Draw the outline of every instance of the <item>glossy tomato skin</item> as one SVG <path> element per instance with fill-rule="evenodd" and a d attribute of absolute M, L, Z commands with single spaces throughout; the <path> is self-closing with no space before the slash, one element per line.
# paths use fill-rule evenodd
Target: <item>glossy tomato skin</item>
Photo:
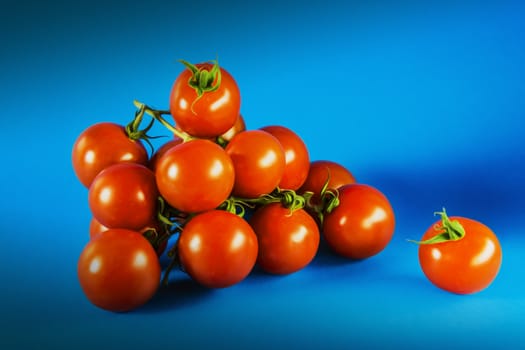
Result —
<path fill-rule="evenodd" d="M 148 242 L 139 232 L 123 229 L 110 229 L 98 235 L 86 245 L 81 253 L 77 266 L 77 274 L 82 289 L 88 299 L 95 305 L 106 310 L 118 312 L 130 311 L 143 305 L 152 298 L 158 288 L 161 274 L 161 267 L 156 253 Z"/>
<path fill-rule="evenodd" d="M 255 198 L 271 192 L 277 187 L 281 180 L 284 173 L 286 163 L 283 149 L 279 141 L 274 136 L 267 132 L 262 130 L 249 130 L 236 134 L 227 145 L 225 150 L 232 159 L 235 171 L 235 181 L 232 193 L 236 196 L 246 198 Z"/>
<path fill-rule="evenodd" d="M 156 150 L 151 157 L 149 161 L 149 165 L 148 167 L 154 172 L 155 172 L 157 165 L 158 161 L 167 151 L 173 147 L 182 143 L 183 141 L 182 139 L 176 136 L 172 140 L 168 141 L 163 144 L 158 148 Z"/>
<path fill-rule="evenodd" d="M 465 236 L 459 240 L 430 244 L 420 244 L 418 252 L 420 265 L 426 277 L 436 286 L 447 291 L 458 294 L 469 294 L 476 293 L 488 287 L 498 275 L 502 261 L 502 250 L 498 239 L 490 228 L 478 221 L 463 217 L 451 216 L 450 221 L 457 220 L 463 227 L 465 231 Z M 421 240 L 426 240 L 436 235 L 442 226 L 442 222 L 438 221 L 428 228 Z"/>
<path fill-rule="evenodd" d="M 101 122 L 93 125 L 84 130 L 75 141 L 72 152 L 72 162 L 75 173 L 80 182 L 88 189 L 96 175 L 105 168 L 116 163 L 125 162 L 129 162 L 146 165 L 148 161 L 148 153 L 142 142 L 137 140 L 131 140 L 127 135 L 124 127 L 115 123 L 105 122 Z"/>
<path fill-rule="evenodd" d="M 235 123 L 239 115 L 241 100 L 239 87 L 231 74 L 221 67 L 221 79 L 219 87 L 216 91 L 204 92 L 201 98 L 197 99 L 198 95 L 196 90 L 190 86 L 188 82 L 192 76 L 192 72 L 188 68 L 181 72 L 174 82 L 170 95 L 169 103 L 172 116 L 177 126 L 187 133 L 194 136 L 202 138 L 210 138 L 218 136 L 228 131 Z M 209 63 L 202 63 L 195 65 L 198 69 L 212 70 L 213 64 Z"/>
<path fill-rule="evenodd" d="M 319 197 L 321 190 L 328 180 L 328 189 L 334 190 L 344 185 L 356 183 L 356 180 L 353 174 L 346 168 L 342 165 L 336 162 L 327 160 L 317 160 L 311 162 L 310 165 L 307 177 L 299 191 L 301 193 L 308 191 L 314 193 L 312 200 L 314 204 L 319 202 L 320 197 Z"/>
<path fill-rule="evenodd" d="M 316 221 L 303 209 L 297 209 L 292 212 L 278 203 L 271 203 L 256 210 L 249 221 L 256 234 L 258 239 L 259 249 L 257 264 L 265 271 L 269 273 L 282 275 L 296 272 L 307 266 L 314 258 L 318 250 L 320 239 L 320 234 Z"/>
<path fill-rule="evenodd" d="M 235 179 L 234 167 L 231 159 L 220 146 L 211 141 L 202 139 L 194 139 L 171 148 L 158 160 L 155 173 L 158 189 L 163 198 L 173 207 L 187 213 L 201 212 L 213 209 L 220 205 L 230 195 Z"/>
<path fill-rule="evenodd" d="M 240 282 L 248 276 L 256 263 L 258 248 L 257 237 L 248 223 L 242 218 L 226 211 L 218 210 L 213 210 L 196 215 L 191 219 L 183 229 L 178 242 L 178 252 L 182 266 L 191 278 L 200 284 L 210 288 L 221 288 L 228 287 Z"/>
<path fill-rule="evenodd" d="M 268 132 L 278 139 L 282 146 L 285 156 L 285 169 L 281 180 L 278 186 L 282 189 L 298 190 L 303 184 L 308 176 L 310 165 L 310 159 L 308 150 L 305 143 L 300 137 L 300 136 L 290 129 L 280 125 L 272 125 L 270 126 L 262 127 L 261 130 Z"/>
<path fill-rule="evenodd" d="M 339 187 L 339 197 L 340 203 L 332 212 L 325 214 L 322 228 L 323 236 L 331 249 L 340 255 L 352 259 L 364 259 L 375 255 L 382 251 L 391 240 L 395 227 L 395 219 L 392 207 L 386 196 L 377 189 L 368 185 L 355 183 Z"/>
<path fill-rule="evenodd" d="M 89 206 L 94 217 L 103 225 L 110 228 L 124 228 L 138 231 L 150 224 L 157 215 L 158 192 L 153 172 L 145 166 L 132 163 L 121 163 L 110 166 L 97 175 L 89 189 L 88 196 L 88 200 Z"/>
<path fill-rule="evenodd" d="M 227 131 L 221 135 L 220 135 L 222 139 L 226 141 L 230 141 L 233 137 L 234 136 L 239 133 L 246 130 L 246 124 L 243 116 L 240 114 L 236 120 L 235 124 Z"/>

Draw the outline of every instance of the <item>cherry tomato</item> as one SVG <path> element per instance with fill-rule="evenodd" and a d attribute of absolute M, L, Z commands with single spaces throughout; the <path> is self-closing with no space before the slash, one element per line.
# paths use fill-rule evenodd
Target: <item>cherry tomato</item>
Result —
<path fill-rule="evenodd" d="M 363 184 L 350 184 L 339 187 L 339 196 L 340 204 L 329 213 L 325 214 L 322 228 L 323 236 L 330 247 L 338 254 L 351 259 L 362 259 L 370 257 L 379 253 L 387 246 L 393 236 L 395 225 L 394 213 L 390 203 L 383 193 L 371 186 Z"/>
<path fill-rule="evenodd" d="M 206 62 L 194 65 L 194 72 L 189 67 L 181 72 L 175 81 L 170 94 L 170 111 L 177 125 L 188 134 L 202 138 L 209 138 L 218 136 L 228 131 L 235 123 L 239 115 L 241 99 L 239 87 L 231 74 L 220 66 L 220 82 L 218 76 L 212 77 L 214 64 Z M 200 97 L 195 85 L 200 86 L 205 84 L 211 91 L 204 91 Z M 193 87 L 190 81 L 194 79 L 198 80 Z M 211 89 L 218 84 L 217 90 Z"/>
<path fill-rule="evenodd" d="M 221 288 L 230 286 L 238 283 L 248 276 L 256 263 L 258 247 L 257 238 L 250 225 L 242 218 L 226 211 L 218 210 L 212 210 L 197 215 L 190 220 L 183 229 L 178 242 L 178 251 L 181 263 L 184 269 L 192 279 L 205 286 L 212 288 Z"/>
<path fill-rule="evenodd" d="M 231 157 L 235 171 L 235 181 L 232 194 L 239 197 L 250 198 L 255 198 L 271 192 L 277 187 L 281 180 L 285 169 L 285 157 L 283 149 L 277 138 L 265 131 L 259 130 L 246 130 L 235 135 L 225 148 L 227 154 Z"/>
<path fill-rule="evenodd" d="M 306 266 L 312 261 L 316 254 L 318 249 L 320 238 L 319 230 L 316 222 L 304 209 L 297 209 L 293 211 L 284 207 L 279 203 L 271 203 L 256 210 L 252 216 L 249 222 L 256 234 L 258 239 L 259 249 L 257 263 L 264 271 L 275 274 L 289 274 L 300 270 Z"/>
<path fill-rule="evenodd" d="M 157 165 L 158 160 L 160 159 L 163 154 L 173 147 L 182 143 L 184 141 L 180 138 L 175 136 L 175 138 L 163 144 L 158 148 L 157 149 L 151 157 L 149 161 L 149 168 L 153 171 L 155 172 Z"/>
<path fill-rule="evenodd" d="M 333 161 L 323 160 L 317 160 L 310 163 L 309 172 L 305 181 L 299 191 L 300 194 L 308 191 L 313 193 L 312 200 L 314 204 L 318 203 L 320 198 L 320 193 L 327 180 L 328 182 L 328 189 L 334 190 L 344 185 L 356 183 L 355 177 L 349 170 L 340 164 Z"/>
<path fill-rule="evenodd" d="M 151 223 L 157 214 L 157 205 L 159 193 L 157 189 L 153 172 L 145 166 L 132 163 L 120 163 L 111 166 L 103 170 L 93 181 L 88 194 L 88 203 L 94 217 L 103 225 L 110 228 L 124 228 L 139 231 Z"/>
<path fill-rule="evenodd" d="M 130 139 L 127 135 L 124 127 L 115 123 L 103 122 L 91 126 L 86 129 L 79 135 L 74 144 L 72 152 L 72 163 L 76 176 L 83 185 L 88 188 L 97 174 L 105 168 L 116 163 L 125 162 L 131 162 L 146 165 L 148 161 L 148 153 L 141 141 Z"/>
<path fill-rule="evenodd" d="M 238 133 L 246 130 L 246 126 L 245 121 L 242 115 L 239 115 L 234 125 L 227 131 L 221 135 L 222 139 L 229 141 Z"/>
<path fill-rule="evenodd" d="M 464 231 L 464 235 L 461 239 L 428 244 L 420 244 L 418 252 L 420 265 L 426 277 L 436 286 L 447 291 L 458 294 L 470 294 L 478 292 L 489 286 L 497 276 L 502 262 L 502 251 L 498 239 L 491 229 L 479 221 L 457 216 L 446 218 L 446 214 L 442 212 L 446 219 L 439 220 L 429 227 L 422 237 L 423 242 L 439 234 L 452 222 L 460 225 Z"/>
<path fill-rule="evenodd" d="M 78 278 L 82 289 L 88 299 L 95 305 L 103 309 L 118 312 L 130 311 L 143 305 L 152 298 L 158 288 L 161 274 L 161 267 L 156 253 L 148 242 L 139 232 L 123 229 L 109 229 L 88 242 L 81 253 L 77 267 Z"/>
<path fill-rule="evenodd" d="M 277 125 L 262 127 L 261 130 L 268 132 L 278 139 L 283 148 L 286 163 L 284 173 L 278 187 L 282 189 L 298 190 L 303 184 L 308 176 L 310 165 L 309 152 L 303 140 L 292 130 L 283 126 Z"/>
<path fill-rule="evenodd" d="M 189 213 L 207 211 L 215 208 L 228 198 L 233 187 L 235 176 L 232 160 L 220 146 L 208 140 L 195 139 L 176 146 L 168 150 L 158 161 L 155 174 L 158 187 L 161 195 L 170 205 L 179 210 Z"/>

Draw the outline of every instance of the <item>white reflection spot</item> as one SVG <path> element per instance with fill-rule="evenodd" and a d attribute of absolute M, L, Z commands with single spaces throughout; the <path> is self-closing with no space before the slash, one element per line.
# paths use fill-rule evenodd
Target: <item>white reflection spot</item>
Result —
<path fill-rule="evenodd" d="M 218 99 L 213 103 L 210 105 L 210 109 L 213 111 L 217 110 L 218 109 L 230 99 L 230 92 L 229 90 L 225 90 L 224 94 Z"/>
<path fill-rule="evenodd" d="M 244 235 L 241 233 L 237 232 L 234 237 L 231 243 L 231 248 L 232 250 L 236 250 L 243 246 L 243 243 L 244 245 L 246 239 Z"/>
<path fill-rule="evenodd" d="M 369 228 L 373 226 L 376 223 L 380 222 L 386 218 L 386 213 L 384 209 L 376 207 L 370 216 L 366 218 L 363 222 L 363 227 L 365 228 Z"/>
<path fill-rule="evenodd" d="M 179 101 L 179 108 L 184 110 L 188 108 L 188 101 L 186 99 L 182 98 Z"/>
<path fill-rule="evenodd" d="M 190 240 L 189 247 L 191 251 L 199 251 L 201 247 L 202 243 L 200 236 L 195 236 Z"/>
<path fill-rule="evenodd" d="M 133 266 L 137 268 L 143 268 L 147 263 L 147 259 L 146 255 L 142 252 L 137 252 L 133 260 Z"/>
<path fill-rule="evenodd" d="M 440 260 L 442 256 L 442 254 L 440 250 L 436 248 L 434 248 L 431 250 L 431 254 L 434 260 Z"/>
<path fill-rule="evenodd" d="M 94 162 L 95 158 L 95 152 L 91 150 L 90 150 L 86 152 L 84 156 L 84 162 L 91 164 Z"/>
<path fill-rule="evenodd" d="M 101 257 L 95 257 L 90 263 L 89 268 L 89 272 L 93 274 L 95 274 L 99 272 L 102 266 L 102 262 L 100 258 Z"/>
<path fill-rule="evenodd" d="M 285 153 L 285 157 L 287 165 L 295 160 L 295 152 L 292 150 L 287 150 Z"/>
<path fill-rule="evenodd" d="M 269 167 L 273 164 L 275 163 L 277 157 L 276 153 L 272 151 L 268 151 L 259 161 L 259 165 L 263 168 L 265 168 Z"/>
<path fill-rule="evenodd" d="M 495 246 L 493 242 L 489 240 L 486 240 L 485 244 L 481 252 L 475 256 L 472 260 L 472 264 L 475 265 L 480 265 L 485 263 L 491 258 L 495 251 Z"/>
<path fill-rule="evenodd" d="M 111 200 L 112 194 L 112 192 L 110 188 L 104 188 L 100 193 L 100 198 L 101 202 L 106 203 L 107 203 Z"/>
<path fill-rule="evenodd" d="M 308 230 L 303 226 L 301 226 L 298 230 L 291 235 L 291 240 L 295 243 L 299 243 L 303 241 L 305 237 L 308 233 Z"/>
<path fill-rule="evenodd" d="M 124 161 L 129 161 L 133 159 L 133 154 L 129 152 L 126 153 L 121 156 L 121 160 Z"/>
<path fill-rule="evenodd" d="M 224 168 L 223 164 L 219 160 L 215 160 L 213 164 L 210 169 L 209 175 L 214 178 L 219 177 L 223 172 Z"/>
<path fill-rule="evenodd" d="M 137 191 L 137 199 L 140 201 L 144 201 L 145 199 L 145 195 L 143 191 L 139 191 L 138 193 Z"/>
<path fill-rule="evenodd" d="M 175 165 L 171 165 L 168 169 L 168 177 L 172 179 L 173 179 L 177 178 L 179 171 L 179 170 L 178 166 L 174 164 Z"/>

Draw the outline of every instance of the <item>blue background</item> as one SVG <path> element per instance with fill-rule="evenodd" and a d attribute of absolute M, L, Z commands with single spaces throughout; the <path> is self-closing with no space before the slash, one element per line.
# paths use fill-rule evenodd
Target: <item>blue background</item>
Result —
<path fill-rule="evenodd" d="M 0 85 L 3 163 L 0 179 L 1 247 L 0 348 L 8 349 L 31 347 L 92 349 L 108 344 L 124 348 L 321 348 L 405 348 L 518 347 L 524 345 L 525 304 L 522 262 L 525 198 L 524 172 L 525 56 L 525 5 L 509 2 L 330 1 L 259 1 L 240 4 L 235 1 L 197 2 L 53 1 L 36 3 L 21 0 L 0 2 Z M 266 275 L 256 270 L 243 282 L 231 288 L 207 291 L 190 281 L 180 272 L 173 274 L 171 286 L 161 289 L 151 302 L 134 312 L 118 315 L 93 307 L 82 294 L 76 275 L 76 261 L 88 238 L 89 213 L 86 190 L 76 179 L 71 166 L 71 148 L 80 131 L 98 121 L 128 122 L 134 113 L 133 98 L 162 109 L 167 107 L 169 90 L 182 65 L 176 60 L 203 61 L 216 58 L 236 78 L 242 93 L 242 112 L 250 129 L 272 124 L 287 125 L 304 138 L 312 159 L 330 159 L 346 165 L 360 181 L 375 186 L 389 197 L 396 213 L 397 225 L 393 241 L 380 255 L 357 263 L 338 258 L 322 247 L 312 264 L 297 274 L 280 277 Z M 500 274 L 488 289 L 471 296 L 457 296 L 437 289 L 426 280 L 418 266 L 417 247 L 405 239 L 418 238 L 436 219 L 432 213 L 444 206 L 450 214 L 472 217 L 491 227 L 500 238 L 504 256 Z"/>

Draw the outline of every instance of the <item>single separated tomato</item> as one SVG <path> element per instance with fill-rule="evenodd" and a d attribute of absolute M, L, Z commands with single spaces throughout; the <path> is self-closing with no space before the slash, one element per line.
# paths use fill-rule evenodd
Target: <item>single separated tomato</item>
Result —
<path fill-rule="evenodd" d="M 231 74 L 218 65 L 218 61 L 202 63 L 194 65 L 185 61 L 181 61 L 187 68 L 179 74 L 175 81 L 170 94 L 169 104 L 171 114 L 177 126 L 186 133 L 201 138 L 211 138 L 216 137 L 226 132 L 234 126 L 240 113 L 240 91 L 236 82 Z"/>
<path fill-rule="evenodd" d="M 189 276 L 197 282 L 210 288 L 224 288 L 238 283 L 248 276 L 256 263 L 258 248 L 257 238 L 252 228 L 243 218 L 229 212 L 221 210 L 212 210 L 194 216 L 186 225 L 181 232 L 178 243 L 178 252 L 182 266 Z"/>
<path fill-rule="evenodd" d="M 110 228 L 124 228 L 139 231 L 151 223 L 157 215 L 157 206 L 159 193 L 156 186 L 154 173 L 148 168 L 142 165 L 131 163 L 119 163 L 111 166 L 105 169 L 97 175 L 89 189 L 88 198 L 89 206 L 94 217 L 103 225 Z"/>
<path fill-rule="evenodd" d="M 155 172 L 157 186 L 162 197 L 173 207 L 181 211 L 188 213 L 200 212 L 214 209 L 229 197 L 234 183 L 235 175 L 232 161 L 224 149 L 212 141 L 201 139 L 195 139 L 175 146 L 168 150 L 158 159 Z"/>
<path fill-rule="evenodd" d="M 321 191 L 326 183 L 328 182 L 326 189 L 335 190 L 344 185 L 356 183 L 356 179 L 350 171 L 342 165 L 336 162 L 327 160 L 317 160 L 310 163 L 309 171 L 307 177 L 299 191 L 299 193 L 310 192 L 314 193 L 311 200 L 314 205 L 319 203 Z"/>
<path fill-rule="evenodd" d="M 310 165 L 309 153 L 305 143 L 295 132 L 288 128 L 278 125 L 272 125 L 270 126 L 262 127 L 261 130 L 268 132 L 278 139 L 283 148 L 285 156 L 285 168 L 284 173 L 278 186 L 282 189 L 298 190 L 303 184 L 308 176 Z"/>
<path fill-rule="evenodd" d="M 363 184 L 349 184 L 338 188 L 340 204 L 330 212 L 325 214 L 322 229 L 323 235 L 330 248 L 338 254 L 351 259 L 364 259 L 380 253 L 388 244 L 393 236 L 395 225 L 395 219 L 392 207 L 385 195 L 377 189 L 371 186 Z"/>
<path fill-rule="evenodd" d="M 320 234 L 316 221 L 303 209 L 292 210 L 284 207 L 279 203 L 272 203 L 263 206 L 255 211 L 249 222 L 253 228 L 258 238 L 259 250 L 257 262 L 260 267 L 266 272 L 276 274 L 289 274 L 300 270 L 308 265 L 313 259 L 317 252 L 320 240 Z"/>
<path fill-rule="evenodd" d="M 88 189 L 96 175 L 107 167 L 116 163 L 128 162 L 146 165 L 148 161 L 148 154 L 146 149 L 140 140 L 133 140 L 129 138 L 124 127 L 115 123 L 105 122 L 101 122 L 93 125 L 84 130 L 78 137 L 73 145 L 72 156 L 72 162 L 75 173 L 80 182 Z"/>
<path fill-rule="evenodd" d="M 130 311 L 141 306 L 151 299 L 156 292 L 160 283 L 161 269 L 157 254 L 147 240 L 139 232 L 123 229 L 110 229 L 98 235 L 85 246 L 79 258 L 77 266 L 77 274 L 82 289 L 89 301 L 103 309 L 118 312 Z"/>
<path fill-rule="evenodd" d="M 225 149 L 226 153 L 231 157 L 235 171 L 235 181 L 232 194 L 239 197 L 248 198 L 255 198 L 273 191 L 278 185 L 282 178 L 285 168 L 285 157 L 283 149 L 279 141 L 274 136 L 267 132 L 262 130 L 248 130 L 236 134 L 227 145 Z"/>
<path fill-rule="evenodd" d="M 502 262 L 502 250 L 497 237 L 490 228 L 478 221 L 463 217 L 453 216 L 449 218 L 443 208 L 443 212 L 435 213 L 441 215 L 441 219 L 428 228 L 421 239 L 418 252 L 420 265 L 426 277 L 436 286 L 444 290 L 458 294 L 470 294 L 478 292 L 488 287 L 497 276 Z"/>

